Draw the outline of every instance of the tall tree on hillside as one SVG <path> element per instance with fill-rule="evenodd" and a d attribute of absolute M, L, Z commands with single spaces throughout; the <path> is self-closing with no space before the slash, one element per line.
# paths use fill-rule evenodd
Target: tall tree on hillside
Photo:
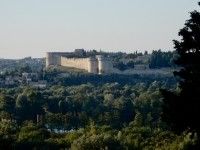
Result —
<path fill-rule="evenodd" d="M 26 65 L 24 66 L 22 66 L 19 70 L 19 74 L 22 75 L 20 74 L 26 72 L 27 73 L 31 73 L 32 71 L 30 66 Z"/>
<path fill-rule="evenodd" d="M 200 110 L 200 13 L 196 11 L 190 12 L 190 19 L 186 21 L 185 26 L 177 33 L 183 38 L 179 41 L 175 40 L 174 41 L 175 48 L 179 55 L 178 59 L 174 63 L 184 68 L 179 71 L 174 73 L 174 75 L 180 77 L 181 79 L 179 83 L 179 87 L 181 91 L 176 93 L 169 91 L 165 90 L 161 90 L 163 97 L 164 104 L 161 116 L 162 120 L 168 124 L 175 133 L 179 134 L 186 130 L 190 132 L 195 133 L 200 137 L 200 116 L 199 118 Z M 200 1 L 199 4 L 200 6 Z"/>

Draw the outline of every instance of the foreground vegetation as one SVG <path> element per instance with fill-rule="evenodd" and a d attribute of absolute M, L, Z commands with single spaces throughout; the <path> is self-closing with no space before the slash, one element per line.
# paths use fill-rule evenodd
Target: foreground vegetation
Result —
<path fill-rule="evenodd" d="M 73 149 L 78 150 L 109 149 L 130 149 L 149 149 L 183 149 L 187 146 L 195 143 L 195 138 L 191 139 L 189 134 L 185 133 L 179 136 L 173 134 L 165 123 L 160 120 L 161 107 L 162 103 L 162 97 L 158 88 L 166 88 L 176 92 L 180 91 L 176 84 L 173 85 L 164 80 L 149 82 L 148 80 L 136 83 L 132 85 L 122 85 L 118 83 L 108 83 L 101 86 L 95 86 L 89 83 L 75 86 L 53 86 L 48 88 L 42 89 L 27 87 L 23 88 L 0 89 L 0 109 L 1 113 L 0 117 L 2 121 L 0 123 L 0 144 L 1 149 Z M 37 125 L 37 117 L 38 113 L 40 118 Z"/>

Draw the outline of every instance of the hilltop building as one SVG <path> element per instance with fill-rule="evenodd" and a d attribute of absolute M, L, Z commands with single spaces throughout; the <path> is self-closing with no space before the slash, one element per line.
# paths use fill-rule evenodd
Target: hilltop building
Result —
<path fill-rule="evenodd" d="M 118 74 L 136 74 L 141 76 L 154 77 L 164 77 L 173 76 L 173 72 L 177 69 L 171 68 L 150 69 L 149 68 L 149 64 L 145 63 L 151 60 L 151 55 L 147 55 L 139 56 L 137 58 L 129 60 L 121 59 L 120 61 L 124 63 L 125 64 L 130 61 L 138 61 L 143 63 L 135 64 L 134 66 L 134 70 L 133 68 L 129 68 L 125 70 L 120 70 L 116 67 L 114 66 L 113 59 L 112 57 L 105 57 L 102 55 L 96 55 L 95 57 L 83 58 L 71 58 L 71 57 L 73 53 L 69 52 L 47 52 L 46 55 L 46 68 L 50 66 L 61 66 L 72 67 L 86 70 L 89 72 L 87 73 L 100 74 L 104 73 L 107 74 L 113 74 L 111 73 Z M 82 49 L 78 49 L 75 51 L 81 55 Z M 114 52 L 113 55 L 110 56 L 114 56 Z"/>
<path fill-rule="evenodd" d="M 37 82 L 29 82 L 29 86 L 33 86 L 42 88 L 47 86 L 47 81 L 45 80 L 40 80 Z"/>
<path fill-rule="evenodd" d="M 71 53 L 53 52 L 47 52 L 46 55 L 46 67 L 53 66 L 51 65 L 59 66 L 76 67 L 74 68 L 84 69 L 88 71 L 89 73 L 93 73 L 95 74 L 100 73 L 98 74 L 105 73 L 112 73 L 113 69 L 113 58 L 109 57 L 105 57 L 101 55 L 96 55 L 95 57 L 85 58 L 67 58 Z"/>
<path fill-rule="evenodd" d="M 151 60 L 151 55 L 142 55 L 144 56 L 139 56 L 134 60 L 143 62 Z"/>

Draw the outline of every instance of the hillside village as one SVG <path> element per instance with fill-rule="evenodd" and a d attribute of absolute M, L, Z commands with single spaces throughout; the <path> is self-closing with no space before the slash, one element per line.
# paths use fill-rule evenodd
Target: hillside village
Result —
<path fill-rule="evenodd" d="M 39 58 L 25 57 L 27 58 L 19 59 L 8 59 L 0 58 L 0 72 L 1 74 L 6 71 L 11 70 L 19 69 L 22 66 L 26 65 L 30 66 L 33 71 L 37 71 L 40 67 L 41 68 L 42 65 L 45 66 L 45 58 Z"/>
<path fill-rule="evenodd" d="M 27 73 L 23 72 L 21 76 L 5 76 L 2 78 L 0 78 L 0 87 L 15 86 L 13 87 L 21 86 L 19 87 L 28 86 L 42 87 L 46 87 L 47 85 L 47 80 L 37 80 L 37 73 Z"/>

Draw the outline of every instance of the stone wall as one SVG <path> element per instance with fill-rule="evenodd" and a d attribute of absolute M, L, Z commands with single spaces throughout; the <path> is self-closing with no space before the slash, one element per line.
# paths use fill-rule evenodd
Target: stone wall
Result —
<path fill-rule="evenodd" d="M 114 68 L 113 69 L 113 73 L 120 74 L 137 74 L 142 76 L 143 75 L 159 76 L 164 76 L 168 77 L 173 76 L 173 72 L 178 70 L 176 69 L 171 68 L 151 69 L 129 69 L 122 71 L 118 70 L 120 69 Z"/>
<path fill-rule="evenodd" d="M 88 58 L 68 58 L 61 56 L 61 66 L 74 67 L 76 68 L 88 70 Z"/>
<path fill-rule="evenodd" d="M 61 64 L 61 56 L 65 56 L 65 57 L 72 54 L 73 53 L 67 52 L 46 52 L 46 67 L 48 67 L 52 65 L 60 66 Z"/>
<path fill-rule="evenodd" d="M 180 68 L 175 69 L 171 68 L 151 69 L 143 69 L 141 68 L 129 69 L 122 71 L 116 68 L 113 68 L 113 63 L 112 58 L 105 58 L 100 56 L 96 58 L 67 58 L 66 56 L 70 54 L 71 53 L 61 53 L 47 52 L 46 55 L 46 65 L 47 67 L 51 65 L 58 65 L 77 68 L 86 70 L 90 73 L 98 73 L 99 70 L 104 70 L 104 73 L 122 74 L 134 74 L 147 77 L 157 77 L 161 76 L 164 77 L 168 77 L 173 76 L 173 72 L 176 71 L 180 70 Z"/>

